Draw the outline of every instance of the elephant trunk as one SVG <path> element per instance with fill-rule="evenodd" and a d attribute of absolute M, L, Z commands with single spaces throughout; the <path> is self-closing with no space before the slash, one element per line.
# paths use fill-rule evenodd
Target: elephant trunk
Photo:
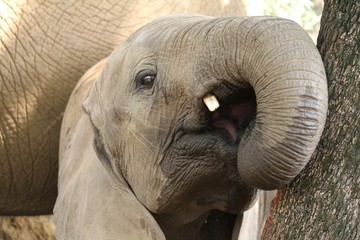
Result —
<path fill-rule="evenodd" d="M 294 22 L 284 19 L 269 17 L 261 17 L 259 18 L 240 18 L 239 22 L 233 21 L 228 24 L 229 28 L 235 28 L 238 32 L 235 39 L 233 35 L 234 31 L 226 31 L 233 34 L 223 41 L 229 42 L 232 66 L 228 65 L 236 78 L 237 84 L 246 82 L 251 85 L 255 91 L 257 106 L 255 123 L 251 132 L 242 138 L 238 150 L 238 169 L 241 177 L 249 184 L 260 189 L 269 190 L 278 188 L 292 180 L 303 168 L 309 160 L 320 138 L 325 122 L 327 107 L 327 86 L 325 72 L 321 58 L 314 44 L 306 32 Z M 241 34 L 238 29 L 245 29 Z"/>

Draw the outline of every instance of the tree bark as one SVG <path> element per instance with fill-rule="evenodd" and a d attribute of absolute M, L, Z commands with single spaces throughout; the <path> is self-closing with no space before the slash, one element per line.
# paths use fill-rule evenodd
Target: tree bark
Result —
<path fill-rule="evenodd" d="M 280 190 L 272 204 L 271 215 L 268 219 L 261 239 L 360 239 L 360 143 L 359 139 L 360 129 L 359 123 L 360 113 L 360 0 L 325 0 L 325 2 L 318 41 L 318 48 L 323 58 L 328 79 L 329 89 L 329 105 L 327 122 L 319 145 L 310 162 L 301 174 L 287 187 Z"/>

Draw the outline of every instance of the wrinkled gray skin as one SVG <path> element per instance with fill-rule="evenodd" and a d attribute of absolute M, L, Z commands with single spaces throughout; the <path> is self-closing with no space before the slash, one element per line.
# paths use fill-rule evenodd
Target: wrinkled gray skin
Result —
<path fill-rule="evenodd" d="M 222 4 L 222 0 L 172 0 L 133 0 L 129 1 L 109 0 L 70 0 L 4 1 L 0 0 L 0 190 L 0 214 L 38 214 L 51 213 L 57 195 L 58 151 L 61 121 L 66 104 L 73 89 L 81 76 L 94 64 L 110 54 L 117 45 L 138 28 L 158 17 L 173 12 L 197 12 L 209 15 L 240 15 L 244 13 L 240 0 L 232 1 L 227 5 Z"/>
<path fill-rule="evenodd" d="M 117 47 L 110 57 L 97 64 L 80 80 L 71 97 L 63 121 L 60 145 L 59 195 L 54 209 L 58 239 L 166 239 L 230 239 L 236 214 L 241 215 L 252 203 L 257 189 L 275 189 L 287 183 L 297 175 L 308 161 L 318 142 L 324 125 L 327 107 L 327 90 L 326 79 L 321 59 L 312 41 L 304 30 L 294 22 L 277 18 L 263 17 L 216 18 L 194 15 L 179 15 L 161 18 L 140 29 Z M 202 100 L 207 93 L 215 95 L 222 106 L 213 114 L 206 108 Z"/>

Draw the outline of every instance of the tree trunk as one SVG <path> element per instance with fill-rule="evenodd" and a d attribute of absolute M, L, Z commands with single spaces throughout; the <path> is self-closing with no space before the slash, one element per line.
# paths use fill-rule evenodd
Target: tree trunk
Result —
<path fill-rule="evenodd" d="M 327 121 L 323 135 L 319 145 L 310 162 L 303 172 L 287 187 L 280 190 L 272 204 L 271 215 L 268 219 L 261 239 L 360 239 L 360 143 L 359 139 L 360 129 L 359 123 L 360 113 L 360 0 L 325 0 L 325 2 L 318 41 L 318 47 L 324 61 L 328 79 L 329 89 L 329 107 Z"/>

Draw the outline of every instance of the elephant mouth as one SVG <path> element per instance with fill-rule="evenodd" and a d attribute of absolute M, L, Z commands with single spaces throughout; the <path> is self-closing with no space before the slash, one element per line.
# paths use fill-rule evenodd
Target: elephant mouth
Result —
<path fill-rule="evenodd" d="M 251 128 L 256 117 L 256 99 L 254 90 L 251 88 L 238 88 L 232 91 L 224 97 L 222 95 L 220 91 L 217 95 L 216 91 L 211 94 L 218 100 L 219 106 L 215 111 L 208 111 L 208 115 L 209 123 L 211 130 L 215 132 L 219 132 L 226 136 L 232 144 L 239 144 L 244 135 L 248 133 Z"/>
<path fill-rule="evenodd" d="M 227 83 L 222 83 L 201 96 L 210 94 L 216 98 L 220 106 L 214 111 L 210 111 L 205 104 L 196 104 L 196 111 L 186 119 L 182 121 L 179 127 L 180 131 L 174 131 L 175 133 L 170 150 L 165 156 L 161 164 L 163 171 L 170 180 L 169 181 L 178 183 L 176 192 L 170 183 L 163 188 L 162 197 L 158 200 L 161 207 L 155 212 L 160 215 L 167 214 L 182 215 L 177 219 L 183 219 L 182 223 L 188 223 L 193 219 L 194 209 L 201 211 L 217 209 L 225 220 L 228 216 L 242 212 L 249 207 L 254 198 L 255 190 L 244 182 L 239 175 L 237 167 L 237 152 L 240 142 L 246 135 L 251 133 L 252 125 L 256 116 L 256 99 L 254 90 L 250 87 L 241 88 Z M 221 237 L 216 239 L 225 239 Z"/>

